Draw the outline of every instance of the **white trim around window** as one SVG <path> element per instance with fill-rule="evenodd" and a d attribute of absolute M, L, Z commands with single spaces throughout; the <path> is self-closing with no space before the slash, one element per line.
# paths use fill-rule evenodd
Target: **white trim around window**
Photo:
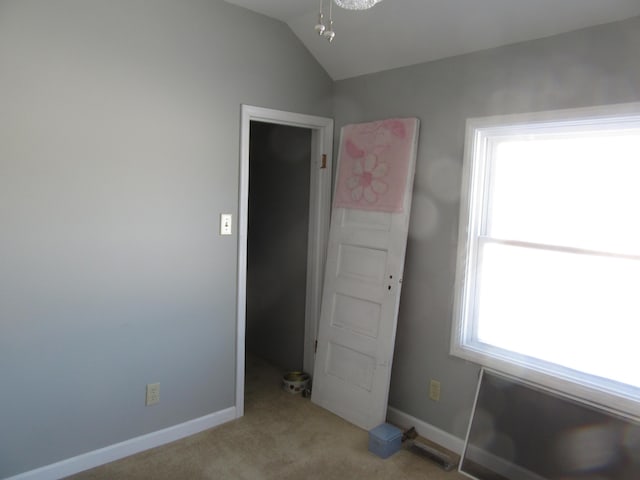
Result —
<path fill-rule="evenodd" d="M 557 276 L 572 275 L 572 265 L 583 265 L 587 268 L 602 264 L 602 269 L 619 268 L 634 282 L 640 269 L 640 242 L 634 241 L 634 234 L 640 235 L 640 203 L 628 181 L 616 189 L 615 177 L 612 182 L 602 181 L 602 196 L 603 212 L 593 214 L 593 224 L 588 218 L 581 223 L 581 206 L 572 204 L 576 199 L 592 197 L 580 185 L 582 170 L 598 173 L 600 168 L 606 180 L 607 169 L 625 172 L 614 174 L 623 179 L 635 174 L 624 170 L 628 166 L 640 165 L 640 149 L 631 155 L 631 147 L 605 155 L 594 155 L 589 167 L 559 154 L 554 165 L 553 155 L 532 154 L 527 161 L 527 150 L 546 148 L 543 143 L 557 142 L 556 155 L 562 146 L 591 142 L 597 146 L 600 138 L 606 149 L 607 142 L 630 141 L 629 145 L 640 145 L 640 102 L 596 107 L 472 119 L 467 120 L 462 184 L 451 354 L 484 366 L 499 370 L 584 399 L 628 416 L 640 418 L 640 382 L 633 372 L 629 381 L 589 368 L 555 359 L 553 352 L 546 357 L 520 346 L 511 347 L 508 333 L 498 341 L 488 340 L 486 324 L 503 314 L 514 322 L 527 322 L 525 309 L 538 308 L 555 290 L 541 286 L 539 290 L 527 278 L 528 271 L 523 266 L 512 279 L 516 285 L 523 285 L 521 291 L 509 284 L 512 278 L 500 272 L 509 272 L 514 258 L 524 266 L 536 265 L 538 258 L 552 262 L 559 259 Z M 640 342 L 640 308 L 629 315 L 637 321 L 620 320 L 612 323 L 619 332 L 621 355 L 627 370 L 640 369 L 640 348 L 627 339 L 633 336 Z M 566 196 L 553 197 L 553 186 L 541 185 L 540 201 L 532 200 L 522 208 L 522 216 L 518 215 L 519 202 L 535 196 L 523 193 L 510 210 L 499 205 L 510 201 L 510 194 L 518 198 L 518 182 L 530 189 L 526 177 L 532 171 L 531 183 L 549 177 L 556 184 L 566 180 Z M 616 236 L 616 222 L 603 223 L 601 230 L 611 229 L 611 237 L 588 234 L 598 229 L 597 221 L 607 221 L 608 187 L 613 192 L 629 190 L 631 201 L 615 200 L 625 207 L 627 221 Z M 616 349 L 614 334 L 602 337 L 606 345 L 595 342 L 599 328 L 606 332 L 607 325 L 593 327 L 593 359 Z M 575 213 L 576 232 L 554 223 L 553 198 L 559 198 L 558 208 Z M 511 295 L 515 291 L 523 309 L 502 307 L 499 292 L 502 277 Z M 560 320 L 570 317 L 578 297 L 566 293 L 568 305 L 554 304 L 546 312 L 571 312 Z M 588 346 L 586 341 L 572 339 L 566 328 L 563 333 L 568 351 Z M 611 302 L 625 306 L 619 301 L 631 296 L 623 292 Z M 629 236 L 630 222 L 638 223 L 637 231 Z M 599 291 L 593 281 L 583 291 Z M 525 164 L 520 173 L 512 166 L 518 162 Z M 555 268 L 547 280 L 554 282 Z M 549 329 L 549 336 L 562 329 Z M 544 196 L 548 194 L 550 199 L 546 208 Z M 576 307 L 576 316 L 585 313 Z M 620 315 L 612 314 L 611 319 L 618 320 Z M 576 170 L 576 181 L 569 175 Z M 640 192 L 640 177 L 636 181 Z M 567 224 L 575 220 L 568 216 Z M 585 305 L 590 299 L 586 292 Z M 603 317 L 603 323 L 612 321 Z"/>

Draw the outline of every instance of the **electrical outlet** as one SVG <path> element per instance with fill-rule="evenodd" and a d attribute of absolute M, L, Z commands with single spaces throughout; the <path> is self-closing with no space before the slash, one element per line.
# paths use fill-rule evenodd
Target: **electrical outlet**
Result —
<path fill-rule="evenodd" d="M 429 387 L 429 398 L 434 401 L 440 401 L 441 386 L 440 382 L 432 379 L 430 382 Z"/>
<path fill-rule="evenodd" d="M 160 399 L 159 397 L 160 393 L 160 383 L 155 383 L 153 384 L 147 384 L 146 389 L 146 405 L 148 406 L 153 405 L 159 403 Z"/>

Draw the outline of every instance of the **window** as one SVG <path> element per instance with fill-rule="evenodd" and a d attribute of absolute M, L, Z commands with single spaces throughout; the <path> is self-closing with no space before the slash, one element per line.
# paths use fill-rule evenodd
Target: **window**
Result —
<path fill-rule="evenodd" d="M 452 343 L 452 353 L 480 364 L 533 380 L 638 417 L 640 410 L 640 103 L 607 107 L 468 120 L 464 166 Z"/>

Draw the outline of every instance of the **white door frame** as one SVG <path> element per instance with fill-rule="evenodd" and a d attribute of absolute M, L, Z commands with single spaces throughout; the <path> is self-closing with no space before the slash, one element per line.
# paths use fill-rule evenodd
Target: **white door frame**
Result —
<path fill-rule="evenodd" d="M 241 116 L 240 174 L 238 229 L 237 337 L 236 382 L 236 418 L 244 415 L 245 352 L 247 256 L 248 224 L 250 123 L 256 121 L 311 129 L 310 209 L 309 216 L 307 271 L 307 285 L 305 319 L 304 360 L 303 367 L 306 372 L 313 372 L 315 343 L 322 296 L 322 288 L 331 209 L 331 195 L 333 132 L 333 120 L 328 118 L 293 113 L 246 105 L 242 105 Z"/>

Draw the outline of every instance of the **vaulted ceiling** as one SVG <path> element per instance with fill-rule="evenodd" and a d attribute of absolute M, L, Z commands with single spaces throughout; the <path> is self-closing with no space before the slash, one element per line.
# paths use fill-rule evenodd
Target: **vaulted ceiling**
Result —
<path fill-rule="evenodd" d="M 513 43 L 535 39 L 640 15 L 640 0 L 384 0 L 370 10 L 357 12 L 345 10 L 333 5 L 334 29 L 337 35 L 332 45 L 316 35 L 313 28 L 317 21 L 320 0 L 226 0 L 226 1 L 286 22 L 333 79 L 337 80 Z M 323 0 L 326 16 L 329 0 Z"/>

